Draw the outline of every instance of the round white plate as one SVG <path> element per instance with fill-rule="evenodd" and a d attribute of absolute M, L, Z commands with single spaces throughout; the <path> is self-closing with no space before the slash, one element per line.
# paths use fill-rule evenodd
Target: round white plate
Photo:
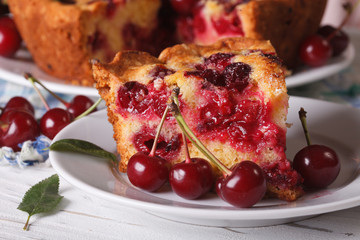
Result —
<path fill-rule="evenodd" d="M 56 92 L 68 94 L 81 94 L 89 96 L 98 96 L 98 93 L 96 89 L 91 87 L 85 87 L 66 84 L 61 80 L 51 76 L 39 69 L 33 61 L 29 52 L 25 49 L 21 49 L 14 58 L 4 58 L 0 57 L 0 78 L 13 83 L 27 86 L 31 86 L 31 84 L 23 78 L 23 73 L 28 72 L 38 79 L 51 90 Z M 286 78 L 287 87 L 290 88 L 302 85 L 323 79 L 340 71 L 349 66 L 354 58 L 355 52 L 353 45 L 349 45 L 345 52 L 340 56 L 329 60 L 328 64 L 324 66 L 316 68 L 310 68 L 306 67 L 299 69 L 290 76 Z"/>
<path fill-rule="evenodd" d="M 295 153 L 303 147 L 306 143 L 297 112 L 303 106 L 308 113 L 308 126 L 311 133 L 312 142 L 327 145 L 335 149 L 341 160 L 341 172 L 335 182 L 326 189 L 309 193 L 294 202 L 287 202 L 274 199 L 263 200 L 251 208 L 241 209 L 233 207 L 220 199 L 215 194 L 210 193 L 200 200 L 186 200 L 179 197 L 171 191 L 169 186 L 157 193 L 148 193 L 134 187 L 129 183 L 126 174 L 119 174 L 103 159 L 78 154 L 50 151 L 50 161 L 55 170 L 67 181 L 82 190 L 108 200 L 114 201 L 121 206 L 130 206 L 170 220 L 200 225 L 234 227 L 250 227 L 271 225 L 300 220 L 316 215 L 360 205 L 360 181 L 358 164 L 355 160 L 360 158 L 360 111 L 355 109 L 332 103 L 295 97 L 291 97 L 288 122 L 293 124 L 287 135 L 288 156 L 291 160 Z M 65 138 L 73 138 L 86 140 L 94 143 L 109 151 L 115 152 L 115 144 L 113 138 L 112 126 L 107 121 L 106 111 L 102 110 L 71 124 L 60 132 L 53 141 Z"/>

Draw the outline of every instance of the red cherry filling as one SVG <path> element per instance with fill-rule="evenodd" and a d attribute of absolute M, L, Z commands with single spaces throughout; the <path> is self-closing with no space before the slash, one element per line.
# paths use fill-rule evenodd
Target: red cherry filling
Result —
<path fill-rule="evenodd" d="M 212 18 L 212 23 L 219 35 L 232 34 L 243 36 L 244 34 L 242 27 L 241 21 L 237 15 L 236 12 L 233 12 L 226 16 L 223 16 L 217 19 Z"/>
<path fill-rule="evenodd" d="M 163 158 L 170 161 L 176 158 L 179 153 L 182 142 L 181 138 L 181 134 L 179 134 L 174 136 L 170 139 L 165 139 L 164 136 L 160 135 L 155 153 L 155 155 Z M 151 129 L 147 127 L 143 127 L 142 129 L 135 134 L 133 138 L 133 142 L 138 152 L 150 152 L 153 144 L 156 133 L 156 129 Z"/>
<path fill-rule="evenodd" d="M 170 75 L 174 73 L 175 71 L 168 69 L 162 65 L 157 65 L 154 69 L 150 71 L 149 75 L 155 80 L 156 79 L 164 79 L 164 77 Z"/>
<path fill-rule="evenodd" d="M 120 88 L 118 92 L 117 105 L 122 109 L 130 113 L 143 113 L 149 106 L 149 102 L 146 98 L 149 92 L 146 86 L 142 84 L 137 82 L 132 81 L 124 84 L 124 86 Z"/>

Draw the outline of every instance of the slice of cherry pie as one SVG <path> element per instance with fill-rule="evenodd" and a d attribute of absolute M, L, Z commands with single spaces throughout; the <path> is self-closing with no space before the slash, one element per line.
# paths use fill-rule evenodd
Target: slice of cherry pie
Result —
<path fill-rule="evenodd" d="M 261 41 L 244 38 L 227 38 L 208 46 L 187 45 L 182 44 L 163 50 L 158 59 L 144 52 L 132 51 L 119 52 L 110 64 L 93 61 L 93 74 L 99 94 L 106 101 L 109 120 L 114 129 L 114 138 L 117 143 L 117 149 L 121 156 L 120 170 L 125 172 L 128 160 L 134 154 L 139 151 L 149 151 L 153 143 L 156 130 L 174 86 L 180 88 L 180 109 L 186 121 L 194 132 L 214 155 L 230 168 L 235 164 L 244 160 L 251 160 L 260 165 L 267 176 L 268 194 L 289 201 L 297 199 L 303 192 L 301 185 L 302 178 L 293 170 L 285 155 L 286 141 L 286 119 L 288 107 L 288 97 L 285 82 L 285 68 L 268 41 Z M 173 116 L 169 113 L 162 129 L 156 153 L 173 164 L 185 160 L 184 146 L 180 130 Z M 190 157 L 204 156 L 189 142 Z"/>

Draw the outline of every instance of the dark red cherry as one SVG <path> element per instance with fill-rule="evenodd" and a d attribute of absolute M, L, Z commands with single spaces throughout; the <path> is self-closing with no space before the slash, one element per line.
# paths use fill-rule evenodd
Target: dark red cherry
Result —
<path fill-rule="evenodd" d="M 72 117 L 70 113 L 67 111 L 63 109 L 59 108 L 55 108 L 48 110 L 43 116 L 40 121 L 40 127 L 42 134 L 46 136 L 51 139 L 53 139 L 59 131 L 63 129 L 66 126 L 72 121 Z"/>
<path fill-rule="evenodd" d="M 303 41 L 300 47 L 300 57 L 303 62 L 307 65 L 312 67 L 316 67 L 324 65 L 332 55 L 332 49 L 330 43 L 323 37 L 319 35 L 311 35 Z"/>
<path fill-rule="evenodd" d="M 176 194 L 183 198 L 188 199 L 196 199 L 207 193 L 211 189 L 213 185 L 214 179 L 212 168 L 209 162 L 203 159 L 199 158 L 192 158 L 190 162 L 184 162 L 176 164 L 171 168 L 169 178 L 170 183 L 173 190 Z"/>
<path fill-rule="evenodd" d="M 188 15 L 192 13 L 192 10 L 198 1 L 199 0 L 171 0 L 171 4 L 175 11 L 179 13 L 179 14 L 183 14 Z"/>
<path fill-rule="evenodd" d="M 225 177 L 219 178 L 216 184 L 217 193 L 220 194 L 220 197 L 232 205 L 237 207 L 244 208 L 251 207 L 262 199 L 265 194 L 266 190 L 266 181 L 262 169 L 255 163 L 251 161 L 242 161 L 232 170 L 231 174 Z"/>
<path fill-rule="evenodd" d="M 328 147 L 323 145 L 309 145 L 300 150 L 295 156 L 293 163 L 293 167 L 304 179 L 304 185 L 309 188 L 324 188 L 334 182 L 338 175 L 340 171 L 340 163 L 337 155 L 335 151 Z"/>
<path fill-rule="evenodd" d="M 331 36 L 331 38 L 329 41 L 331 46 L 333 50 L 332 56 L 338 56 L 346 49 L 349 44 L 350 40 L 348 35 L 343 31 L 341 30 L 337 31 L 337 29 L 329 25 L 326 25 L 319 28 L 318 33 L 319 34 L 325 38 L 329 38 L 327 37 Z M 333 33 L 334 33 L 336 34 L 332 37 Z"/>
<path fill-rule="evenodd" d="M 1 115 L 1 116 L 5 115 L 6 112 L 17 110 L 18 111 L 24 111 L 30 113 L 32 116 L 35 113 L 33 105 L 26 99 L 22 97 L 18 96 L 14 97 L 12 97 L 7 103 L 3 109 Z"/>
<path fill-rule="evenodd" d="M 138 152 L 132 156 L 129 160 L 127 167 L 127 174 L 130 182 L 135 186 L 147 191 L 152 192 L 157 190 L 164 185 L 164 183 L 168 180 L 169 174 L 169 167 L 168 162 L 164 159 L 157 156 L 149 156 L 149 154 L 145 152 Z"/>
<path fill-rule="evenodd" d="M 0 56 L 7 57 L 12 57 L 19 49 L 21 45 L 21 37 L 19 33 L 15 27 L 15 23 L 12 22 L 12 19 L 6 16 L 7 17 L 4 17 L 0 18 Z M 2 18 L 6 18 L 2 20 L 1 21 Z"/>
<path fill-rule="evenodd" d="M 91 107 L 94 103 L 89 97 L 82 95 L 76 95 L 70 103 L 68 108 L 67 109 L 72 116 L 74 118 L 75 118 L 84 112 Z M 96 109 L 93 111 L 92 112 L 96 111 Z"/>
<path fill-rule="evenodd" d="M 0 130 L 1 132 L 1 139 L 2 145 L 10 147 L 15 151 L 19 151 L 20 149 L 17 145 L 21 143 L 28 140 L 35 140 L 36 137 L 40 135 L 40 129 L 38 124 L 33 115 L 29 114 L 28 112 L 22 111 L 17 111 L 9 111 L 6 115 L 6 117 L 2 118 L 1 126 Z"/>

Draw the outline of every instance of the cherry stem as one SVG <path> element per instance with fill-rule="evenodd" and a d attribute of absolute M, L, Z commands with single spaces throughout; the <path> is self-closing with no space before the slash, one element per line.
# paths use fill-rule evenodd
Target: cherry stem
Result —
<path fill-rule="evenodd" d="M 152 148 L 149 154 L 149 156 L 155 156 L 155 152 L 156 150 L 157 144 L 160 134 L 161 130 L 166 118 L 167 114 L 169 110 L 169 107 L 167 106 L 164 112 L 160 122 L 158 126 L 157 132 L 156 134 Z"/>
<path fill-rule="evenodd" d="M 359 0 L 354 4 L 347 2 L 348 3 L 344 4 L 344 8 L 347 12 L 347 14 L 341 23 L 336 29 L 336 30 L 329 35 L 326 40 L 329 41 L 333 38 L 334 38 L 337 33 L 341 30 L 348 21 L 350 19 L 351 15 L 353 12 L 357 7 L 360 3 L 360 0 Z"/>
<path fill-rule="evenodd" d="M 29 73 L 25 73 L 24 75 L 27 80 L 33 79 L 32 80 L 32 81 L 37 83 L 38 84 L 42 87 L 48 92 L 55 98 L 61 102 L 61 103 L 65 105 L 66 108 L 68 108 L 70 104 L 70 103 L 67 102 L 53 92 L 49 89 L 37 79 L 34 77 Z"/>
<path fill-rule="evenodd" d="M 187 139 L 185 134 L 184 133 L 182 134 L 185 150 L 185 163 L 191 163 L 191 159 L 188 148 Z"/>
<path fill-rule="evenodd" d="M 178 100 L 177 94 L 172 95 L 173 100 L 170 104 L 170 109 L 172 112 L 178 124 L 182 131 L 195 147 L 197 147 L 200 151 L 202 153 L 218 168 L 226 175 L 230 175 L 231 174 L 231 170 L 229 169 L 209 151 L 190 129 L 183 117 L 177 104 Z"/>
<path fill-rule="evenodd" d="M 32 76 L 32 75 L 28 73 L 24 73 L 26 74 L 24 75 L 27 80 L 30 81 L 30 82 L 39 96 L 41 101 L 42 101 L 45 106 L 45 107 L 47 111 L 51 109 L 50 108 L 45 99 L 43 95 L 34 83 L 38 81 L 33 77 Z"/>
<path fill-rule="evenodd" d="M 299 113 L 298 111 L 299 115 L 299 116 L 303 129 L 307 143 L 308 146 L 312 145 L 311 144 L 310 138 L 307 127 L 306 117 L 306 113 L 308 113 L 304 110 L 305 109 L 301 107 Z"/>
<path fill-rule="evenodd" d="M 77 120 L 83 117 L 88 115 L 90 113 L 101 103 L 102 99 L 103 98 L 99 98 L 94 104 L 82 113 L 76 117 L 73 121 Z"/>

